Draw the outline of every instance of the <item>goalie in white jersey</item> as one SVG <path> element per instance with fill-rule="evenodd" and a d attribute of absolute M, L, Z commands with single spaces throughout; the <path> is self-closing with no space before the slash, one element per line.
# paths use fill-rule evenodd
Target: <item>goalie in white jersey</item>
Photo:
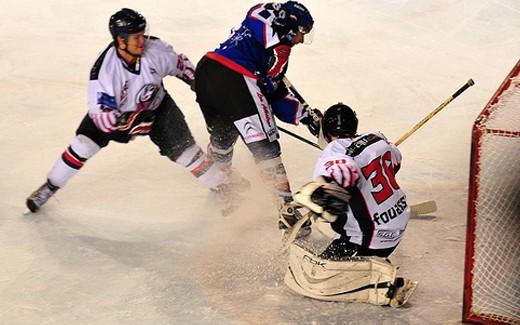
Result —
<path fill-rule="evenodd" d="M 125 8 L 110 16 L 109 29 L 114 41 L 99 55 L 91 70 L 88 88 L 88 113 L 81 122 L 71 143 L 48 173 L 46 182 L 28 197 L 26 203 L 31 212 L 36 212 L 50 197 L 81 169 L 84 163 L 112 141 L 127 143 L 139 135 L 148 135 L 154 144 L 158 146 L 160 154 L 185 167 L 208 189 L 227 182 L 229 177 L 218 168 L 196 143 L 182 113 L 163 86 L 163 78 L 167 76 L 175 76 L 192 87 L 194 80 L 194 66 L 185 55 L 176 53 L 171 45 L 156 38 L 145 35 L 146 21 L 142 15 L 133 10 Z"/>
<path fill-rule="evenodd" d="M 289 260 L 289 266 L 285 281 L 292 289 L 304 295 L 323 300 L 344 301 L 362 301 L 382 305 L 388 304 L 397 307 L 405 303 L 413 292 L 417 283 L 401 278 L 396 278 L 396 268 L 386 259 L 394 250 L 402 238 L 411 214 L 404 193 L 396 182 L 395 175 L 400 168 L 401 158 L 400 151 L 379 132 L 369 132 L 357 134 L 358 120 L 354 111 L 346 105 L 339 103 L 330 107 L 324 114 L 322 121 L 323 136 L 328 143 L 319 158 L 314 171 L 314 181 L 303 186 L 294 197 L 296 202 L 312 211 L 316 216 L 329 222 L 337 236 L 319 256 L 296 245 L 292 245 Z"/>

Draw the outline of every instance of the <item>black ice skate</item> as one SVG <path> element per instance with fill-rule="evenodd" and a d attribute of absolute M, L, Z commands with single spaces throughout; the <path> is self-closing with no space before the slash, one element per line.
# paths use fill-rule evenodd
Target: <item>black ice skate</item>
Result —
<path fill-rule="evenodd" d="M 43 204 L 45 204 L 51 196 L 53 196 L 55 192 L 60 188 L 53 185 L 48 181 L 41 186 L 28 197 L 26 201 L 26 205 L 31 212 L 37 212 Z"/>
<path fill-rule="evenodd" d="M 294 225 L 302 218 L 302 214 L 300 212 L 293 203 L 287 203 L 282 205 L 279 211 L 279 220 L 278 225 L 279 229 L 283 231 L 283 235 L 286 236 L 291 230 Z M 311 225 L 311 221 L 307 220 L 302 226 L 297 234 L 296 238 L 302 238 L 307 236 L 312 232 Z"/>

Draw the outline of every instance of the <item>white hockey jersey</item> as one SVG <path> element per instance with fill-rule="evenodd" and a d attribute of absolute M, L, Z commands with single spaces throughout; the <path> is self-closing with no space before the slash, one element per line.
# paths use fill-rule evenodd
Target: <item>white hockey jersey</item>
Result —
<path fill-rule="evenodd" d="M 194 66 L 185 55 L 176 53 L 172 46 L 154 37 L 150 37 L 145 42 L 145 52 L 134 66 L 130 66 L 119 56 L 115 47 L 110 45 L 101 53 L 91 70 L 88 88 L 88 98 L 89 116 L 100 130 L 106 133 L 110 133 L 116 130 L 116 120 L 123 113 L 144 110 L 154 110 L 158 107 L 165 96 L 165 92 L 162 81 L 164 77 L 168 75 L 178 77 L 189 84 L 194 78 Z"/>
<path fill-rule="evenodd" d="M 411 214 L 405 195 L 395 180 L 395 174 L 400 167 L 401 155 L 396 146 L 387 141 L 383 134 L 377 132 L 361 134 L 352 139 L 340 139 L 333 141 L 324 149 L 317 162 L 314 173 L 314 179 L 323 176 L 333 179 L 352 194 L 348 209 L 344 216 L 339 216 L 339 220 L 344 222 L 343 229 L 334 229 L 341 234 L 348 236 L 351 242 L 372 249 L 384 249 L 396 246 L 401 239 Z"/>

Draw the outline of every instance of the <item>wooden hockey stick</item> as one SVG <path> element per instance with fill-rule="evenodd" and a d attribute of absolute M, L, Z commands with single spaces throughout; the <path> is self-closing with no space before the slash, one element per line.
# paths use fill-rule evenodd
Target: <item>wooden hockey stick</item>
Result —
<path fill-rule="evenodd" d="M 396 146 L 403 142 L 406 139 L 428 121 L 436 114 L 450 103 L 454 99 L 460 95 L 463 92 L 470 87 L 474 85 L 474 81 L 470 78 L 467 82 L 452 95 L 436 108 L 407 132 L 396 141 L 395 144 Z"/>
<path fill-rule="evenodd" d="M 310 106 L 300 94 L 288 79 L 285 75 L 282 80 L 286 86 L 286 87 L 290 89 L 290 90 L 298 100 L 304 107 L 304 108 L 312 118 L 315 122 L 320 122 L 320 118 L 310 107 Z"/>
<path fill-rule="evenodd" d="M 417 215 L 427 214 L 432 213 L 437 211 L 437 206 L 436 201 L 432 200 L 428 200 L 430 201 L 426 201 L 411 205 L 410 206 L 412 214 Z"/>
<path fill-rule="evenodd" d="M 430 200 L 410 205 L 412 216 L 422 215 L 426 215 L 437 211 L 437 206 L 435 200 Z M 318 230 L 324 236 L 329 239 L 333 239 L 337 238 L 337 233 L 330 227 L 330 223 L 321 218 L 316 218 L 313 224 Z"/>

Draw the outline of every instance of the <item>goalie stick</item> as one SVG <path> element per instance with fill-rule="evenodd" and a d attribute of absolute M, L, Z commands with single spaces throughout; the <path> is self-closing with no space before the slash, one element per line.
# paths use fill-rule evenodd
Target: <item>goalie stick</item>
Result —
<path fill-rule="evenodd" d="M 410 204 L 411 213 L 414 215 L 424 215 L 432 213 L 437 211 L 437 206 L 436 201 L 432 200 L 428 200 L 430 201 L 425 201 L 411 205 Z M 309 212 L 300 219 L 293 227 L 282 248 L 282 252 L 285 252 L 290 246 L 295 239 L 300 229 L 304 223 L 312 217 L 312 212 Z M 332 230 L 329 223 L 324 221 L 320 218 L 314 218 L 313 222 L 317 227 L 318 231 L 326 237 L 330 239 L 334 239 L 336 237 L 336 233 Z"/>
<path fill-rule="evenodd" d="M 428 121 L 436 114 L 450 103 L 454 99 L 460 95 L 463 92 L 470 87 L 474 85 L 474 81 L 470 78 L 467 82 L 452 95 L 436 108 L 407 132 L 396 141 L 395 144 L 397 146 L 401 143 Z"/>

